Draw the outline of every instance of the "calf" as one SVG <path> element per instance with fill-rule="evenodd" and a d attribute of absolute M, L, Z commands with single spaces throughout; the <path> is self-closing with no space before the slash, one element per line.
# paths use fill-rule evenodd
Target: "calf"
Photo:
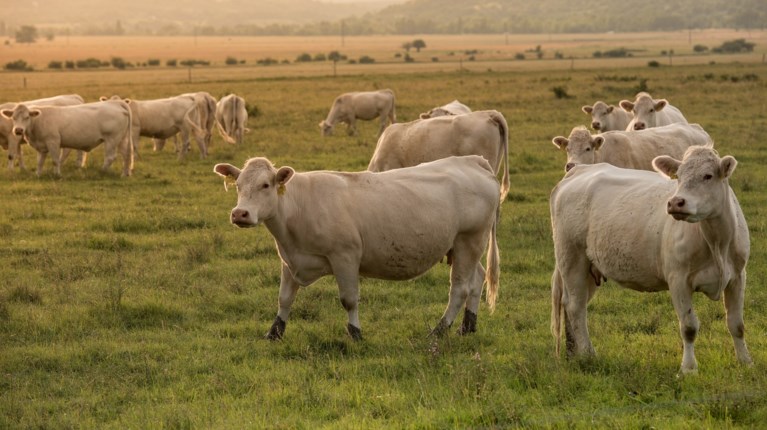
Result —
<path fill-rule="evenodd" d="M 550 209 L 556 262 L 552 280 L 552 304 L 551 327 L 558 353 L 563 313 L 568 354 L 587 355 L 595 353 L 587 329 L 587 304 L 604 278 L 611 279 L 624 287 L 643 292 L 669 291 L 679 322 L 680 334 L 684 343 L 681 373 L 697 371 L 693 345 L 700 325 L 692 307 L 692 292 L 701 292 L 714 301 L 724 297 L 727 325 L 734 342 L 737 360 L 750 365 L 751 359 L 744 340 L 743 310 L 747 263 L 749 256 L 749 230 L 735 195 L 728 183 L 737 162 L 731 155 L 720 158 L 712 147 L 692 146 L 686 152 L 681 162 L 668 156 L 656 157 L 652 164 L 662 174 L 618 168 L 607 164 L 574 167 L 551 192 Z"/>
<path fill-rule="evenodd" d="M 449 304 L 433 333 L 442 335 L 450 326 L 464 305 L 464 318 L 459 333 L 476 331 L 476 320 L 484 279 L 487 283 L 487 301 L 492 311 L 497 297 L 499 265 L 496 231 L 499 214 L 498 183 L 488 162 L 478 155 L 443 159 L 413 167 L 378 173 L 367 172 L 351 173 L 324 171 L 297 173 L 290 167 L 275 169 L 266 158 L 249 159 L 242 170 L 228 164 L 216 164 L 214 172 L 237 183 L 238 201 L 230 216 L 231 222 L 239 227 L 252 227 L 263 223 L 274 238 L 282 263 L 278 314 L 266 338 L 277 339 L 282 337 L 291 307 L 300 286 L 308 286 L 325 275 L 334 275 L 338 284 L 341 303 L 348 314 L 347 330 L 354 340 L 362 338 L 358 310 L 360 276 L 390 280 L 407 280 L 421 275 L 447 255 L 451 265 Z M 487 273 L 479 261 L 487 246 Z"/>

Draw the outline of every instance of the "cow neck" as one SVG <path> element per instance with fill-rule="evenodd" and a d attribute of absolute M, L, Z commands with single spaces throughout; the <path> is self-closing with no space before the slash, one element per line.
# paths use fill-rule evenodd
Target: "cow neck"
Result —
<path fill-rule="evenodd" d="M 296 236 L 292 233 L 291 224 L 291 220 L 298 211 L 299 206 L 295 200 L 297 194 L 289 184 L 285 186 L 284 194 L 278 195 L 277 204 L 277 209 L 274 217 L 263 221 L 263 223 L 280 245 L 284 245 L 292 242 Z M 295 186 L 298 173 L 296 173 L 290 182 Z"/>
<path fill-rule="evenodd" d="M 726 264 L 725 259 L 736 232 L 737 216 L 732 203 L 732 190 L 727 182 L 725 183 L 726 191 L 722 200 L 719 205 L 721 209 L 717 215 L 706 219 L 699 222 L 701 233 L 711 253 L 719 273 L 719 286 L 717 294 L 711 299 L 718 300 L 732 275 L 726 269 L 731 266 Z"/>

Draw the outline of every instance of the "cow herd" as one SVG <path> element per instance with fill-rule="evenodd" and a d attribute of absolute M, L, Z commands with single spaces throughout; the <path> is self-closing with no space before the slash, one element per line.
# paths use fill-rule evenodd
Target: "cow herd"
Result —
<path fill-rule="evenodd" d="M 230 223 L 242 228 L 263 224 L 274 238 L 282 264 L 277 315 L 266 338 L 282 339 L 298 289 L 330 274 L 336 278 L 341 304 L 348 314 L 347 331 L 354 340 L 362 338 L 358 309 L 360 276 L 397 281 L 418 277 L 443 260 L 450 266 L 450 289 L 447 307 L 432 333 L 445 334 L 464 308 L 459 334 L 475 332 L 483 285 L 487 285 L 486 299 L 491 310 L 495 307 L 500 281 L 500 261 L 496 237 L 502 205 L 509 191 L 509 125 L 497 110 L 473 110 L 456 100 L 428 111 L 412 122 L 396 123 L 394 91 L 388 90 L 347 93 L 337 96 L 320 128 L 328 136 L 339 121 L 347 124 L 349 134 L 356 133 L 355 121 L 380 119 L 379 137 L 366 172 L 311 171 L 299 172 L 288 166 L 276 167 L 266 158 L 249 158 L 242 169 L 226 163 L 216 164 L 213 171 L 224 178 L 225 186 L 237 185 L 237 205 L 230 211 Z M 552 190 L 549 200 L 555 259 L 551 285 L 551 328 L 558 356 L 563 327 L 568 356 L 594 354 L 587 327 L 586 306 L 604 280 L 611 280 L 624 287 L 643 292 L 669 291 L 678 318 L 683 347 L 681 373 L 697 371 L 693 345 L 700 326 L 692 306 L 692 293 L 701 292 L 713 300 L 724 299 L 727 323 L 739 362 L 752 363 L 744 338 L 743 305 L 750 243 L 748 227 L 729 181 L 738 162 L 731 156 L 719 157 L 710 136 L 701 125 L 689 123 L 679 109 L 644 92 L 616 107 L 600 101 L 581 109 L 592 117 L 593 134 L 583 126 L 573 128 L 569 137 L 557 136 L 551 142 L 567 155 L 564 178 Z M 181 139 L 175 146 L 181 158 L 188 152 L 191 137 L 197 142 L 201 158 L 206 156 L 214 124 L 228 143 L 242 143 L 248 117 L 244 100 L 233 94 L 216 101 L 209 93 L 197 92 L 159 100 L 134 100 L 115 97 L 88 104 L 75 95 L 0 105 L 0 143 L 9 152 L 9 168 L 23 163 L 19 146 L 22 140 L 38 151 L 38 175 L 48 152 L 52 156 L 56 175 L 68 149 L 83 155 L 103 142 L 107 169 L 119 153 L 123 160 L 123 175 L 130 175 L 140 136 L 152 137 L 158 150 L 168 138 Z"/>
<path fill-rule="evenodd" d="M 145 100 L 124 99 L 118 96 L 103 97 L 97 102 L 87 103 L 78 95 L 62 95 L 44 99 L 0 104 L 0 146 L 8 150 L 8 168 L 13 169 L 17 160 L 20 168 L 25 169 L 20 144 L 27 143 L 38 152 L 37 174 L 41 175 L 46 157 L 50 153 L 56 175 L 60 175 L 60 165 L 70 150 L 78 150 L 78 162 L 81 166 L 85 163 L 86 154 L 103 143 L 105 156 L 103 168 L 108 169 L 119 153 L 123 159 L 122 176 L 132 175 L 134 157 L 138 155 L 140 136 L 149 137 L 154 140 L 154 150 L 162 150 L 166 139 L 173 138 L 176 143 L 176 150 L 183 159 L 189 150 L 191 137 L 196 141 L 202 159 L 207 156 L 213 128 L 215 123 L 224 140 L 231 143 L 240 143 L 246 130 L 247 114 L 244 99 L 231 93 L 217 101 L 208 92 L 196 92 L 161 99 Z M 179 145 L 178 136 L 182 139 Z"/>

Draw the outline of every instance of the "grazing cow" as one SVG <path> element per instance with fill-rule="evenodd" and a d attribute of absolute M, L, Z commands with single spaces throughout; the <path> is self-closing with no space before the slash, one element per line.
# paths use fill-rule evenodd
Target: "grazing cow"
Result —
<path fill-rule="evenodd" d="M 653 170 L 652 161 L 657 155 L 669 155 L 676 158 L 681 158 L 688 147 L 695 145 L 713 145 L 713 141 L 706 131 L 697 124 L 682 124 L 678 123 L 665 126 L 636 131 L 610 131 L 592 136 L 584 126 L 573 128 L 568 139 L 562 136 L 555 137 L 552 141 L 554 145 L 567 153 L 566 172 L 578 164 L 594 164 L 603 162 L 625 168 L 645 170 Z"/>
<path fill-rule="evenodd" d="M 54 173 L 60 176 L 60 148 L 69 148 L 88 152 L 104 142 L 105 154 L 103 169 L 107 170 L 115 159 L 119 150 L 123 158 L 123 176 L 131 176 L 133 165 L 133 147 L 131 139 L 132 114 L 128 104 L 120 100 L 107 101 L 70 106 L 42 106 L 31 109 L 23 104 L 19 104 L 12 110 L 4 110 L 0 112 L 4 117 L 13 119 L 13 133 L 22 136 L 38 152 L 37 175 L 41 174 L 46 155 L 50 152 L 54 165 Z"/>
<path fill-rule="evenodd" d="M 192 95 L 183 95 L 162 99 L 142 100 L 125 99 L 133 112 L 132 137 L 135 147 L 134 152 L 138 151 L 139 136 L 149 137 L 163 141 L 180 133 L 182 141 L 181 148 L 178 148 L 179 158 L 185 157 L 190 145 L 190 135 L 194 136 L 200 150 L 201 159 L 207 157 L 207 147 L 205 143 L 205 131 L 200 126 L 198 102 Z M 112 96 L 112 100 L 119 99 L 119 96 Z M 107 100 L 103 96 L 100 100 Z"/>
<path fill-rule="evenodd" d="M 551 192 L 550 205 L 556 264 L 552 279 L 552 310 L 551 327 L 558 355 L 563 311 L 568 353 L 579 355 L 594 354 L 587 327 L 587 304 L 604 278 L 612 280 L 624 287 L 643 292 L 669 291 L 678 319 L 683 344 L 682 373 L 694 372 L 697 368 L 693 345 L 700 325 L 692 307 L 692 292 L 701 292 L 714 301 L 724 297 L 727 327 L 733 339 L 737 360 L 750 365 L 751 360 L 744 338 L 743 310 L 747 263 L 750 245 L 748 228 L 737 199 L 728 183 L 737 162 L 732 156 L 719 157 L 712 147 L 695 146 L 688 148 L 681 162 L 669 156 L 658 156 L 653 163 L 659 173 L 617 168 L 607 164 L 575 167 Z"/>
<path fill-rule="evenodd" d="M 438 107 L 436 107 L 425 113 L 421 113 L 419 117 L 421 119 L 426 119 L 449 115 L 459 115 L 466 114 L 472 112 L 470 108 L 457 100 L 453 100 L 453 101 L 445 105 Z"/>
<path fill-rule="evenodd" d="M 331 135 L 334 125 L 339 122 L 347 123 L 348 127 L 348 135 L 356 135 L 357 131 L 355 123 L 357 119 L 370 120 L 380 117 L 381 121 L 378 135 L 380 136 L 387 125 L 396 121 L 395 106 L 395 97 L 393 91 L 388 89 L 368 92 L 354 92 L 342 94 L 335 99 L 332 107 L 326 119 L 321 121 L 319 125 L 324 136 Z"/>
<path fill-rule="evenodd" d="M 421 275 L 447 255 L 451 265 L 449 303 L 439 323 L 431 334 L 445 334 L 465 303 L 464 317 L 459 334 L 474 332 L 483 283 L 487 282 L 487 299 L 490 309 L 494 308 L 498 288 L 499 262 L 496 231 L 499 214 L 499 185 L 488 162 L 478 155 L 443 159 L 413 167 L 378 173 L 369 172 L 347 173 L 324 171 L 297 173 L 290 167 L 274 168 L 266 158 L 251 158 L 241 170 L 229 164 L 216 164 L 215 173 L 237 182 L 238 204 L 231 212 L 231 222 L 239 227 L 253 227 L 262 222 L 275 239 L 282 264 L 278 314 L 266 336 L 269 340 L 283 337 L 290 309 L 300 286 L 308 286 L 325 275 L 334 275 L 338 284 L 341 303 L 348 314 L 347 331 L 354 340 L 361 339 L 360 321 L 358 316 L 359 280 L 361 276 L 389 280 L 407 280 Z M 487 273 L 479 261 L 487 245 Z"/>
<path fill-rule="evenodd" d="M 632 114 L 622 109 L 618 109 L 612 105 L 608 105 L 601 101 L 596 101 L 593 106 L 582 106 L 582 111 L 587 114 L 591 115 L 592 120 L 591 125 L 592 129 L 599 132 L 603 132 L 617 130 L 621 131 L 626 130 L 632 119 Z"/>
<path fill-rule="evenodd" d="M 241 144 L 243 139 L 243 135 L 248 129 L 246 128 L 248 117 L 244 99 L 234 94 L 230 94 L 221 98 L 216 105 L 215 119 L 216 125 L 222 137 L 226 142 L 234 144 Z"/>
<path fill-rule="evenodd" d="M 487 159 L 496 173 L 503 169 L 501 195 L 500 201 L 504 201 L 509 189 L 508 150 L 508 128 L 506 120 L 500 112 L 491 110 L 473 112 L 462 115 L 438 117 L 426 120 L 417 120 L 407 123 L 394 124 L 387 128 L 378 140 L 374 153 L 368 167 L 369 171 L 377 172 L 417 165 L 421 163 L 451 156 L 480 155 Z"/>
<path fill-rule="evenodd" d="M 18 146 L 23 142 L 20 136 L 13 134 L 13 123 L 11 119 L 0 116 L 0 147 L 9 151 L 8 160 L 8 169 L 13 170 L 15 159 L 18 159 L 19 167 L 23 170 L 26 168 L 23 161 L 22 149 Z M 48 98 L 26 101 L 15 103 L 8 103 L 0 104 L 0 110 L 12 110 L 19 103 L 24 104 L 29 107 L 35 107 L 48 105 L 53 106 L 66 106 L 84 104 L 83 98 L 75 93 L 68 95 L 61 95 Z M 85 153 L 78 150 L 78 163 L 82 166 L 85 161 Z"/>
<path fill-rule="evenodd" d="M 654 100 L 647 92 L 641 92 L 636 95 L 635 101 L 621 100 L 620 105 L 625 111 L 633 114 L 633 117 L 625 130 L 642 130 L 648 128 L 657 127 L 674 123 L 689 123 L 680 110 L 669 103 L 664 99 Z"/>

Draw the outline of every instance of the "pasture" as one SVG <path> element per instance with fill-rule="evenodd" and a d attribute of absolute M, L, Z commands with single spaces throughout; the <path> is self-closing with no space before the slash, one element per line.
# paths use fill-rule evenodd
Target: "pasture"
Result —
<path fill-rule="evenodd" d="M 108 173 L 99 172 L 104 151 L 97 147 L 83 171 L 65 162 L 60 179 L 44 173 L 0 171 L 0 428 L 457 428 L 476 427 L 591 428 L 754 428 L 767 422 L 767 220 L 765 211 L 767 108 L 767 67 L 761 61 L 646 67 L 646 58 L 634 64 L 608 59 L 570 70 L 566 59 L 561 67 L 509 69 L 477 61 L 475 68 L 407 69 L 400 65 L 366 69 L 361 64 L 334 78 L 327 66 L 285 67 L 283 74 L 261 74 L 266 68 L 247 67 L 194 69 L 191 83 L 185 70 L 3 73 L 2 99 L 15 100 L 78 92 L 89 102 L 113 93 L 142 100 L 202 90 L 219 97 L 233 91 L 258 108 L 242 146 L 228 145 L 215 134 L 208 159 L 200 160 L 195 148 L 180 162 L 168 144 L 163 152 L 152 153 L 150 140 L 142 139 L 133 178 L 119 178 L 119 159 Z M 377 121 L 358 123 L 359 135 L 349 137 L 341 124 L 332 137 L 322 138 L 317 123 L 325 117 L 334 97 L 344 91 L 394 89 L 398 121 L 409 121 L 433 107 L 457 99 L 475 109 L 495 109 L 505 114 L 510 130 L 511 191 L 502 209 L 499 243 L 501 250 L 501 284 L 496 312 L 480 307 L 477 333 L 465 337 L 450 334 L 440 340 L 426 337 L 447 304 L 448 267 L 441 263 L 419 279 L 400 283 L 366 279 L 361 283 L 360 316 L 364 340 L 354 343 L 345 333 L 346 318 L 332 277 L 299 291 L 283 341 L 263 340 L 277 310 L 280 260 L 266 228 L 236 229 L 227 221 L 237 198 L 211 170 L 218 161 L 241 166 L 248 157 L 261 156 L 301 171 L 320 169 L 355 171 L 365 169 L 376 144 Z M 555 359 L 550 327 L 550 279 L 554 263 L 548 203 L 549 192 L 562 176 L 565 158 L 550 141 L 591 120 L 579 108 L 600 99 L 614 104 L 642 89 L 667 99 L 712 136 L 721 155 L 733 155 L 739 163 L 731 181 L 749 224 L 751 243 L 745 306 L 746 339 L 755 364 L 748 369 L 737 364 L 721 304 L 696 294 L 694 305 L 702 326 L 696 342 L 699 375 L 677 376 L 682 346 L 669 293 L 642 294 L 606 282 L 589 305 L 589 327 L 598 356 L 588 360 Z M 25 144 L 26 165 L 33 166 L 35 155 Z M 570 97 L 556 97 L 556 87 Z"/>

